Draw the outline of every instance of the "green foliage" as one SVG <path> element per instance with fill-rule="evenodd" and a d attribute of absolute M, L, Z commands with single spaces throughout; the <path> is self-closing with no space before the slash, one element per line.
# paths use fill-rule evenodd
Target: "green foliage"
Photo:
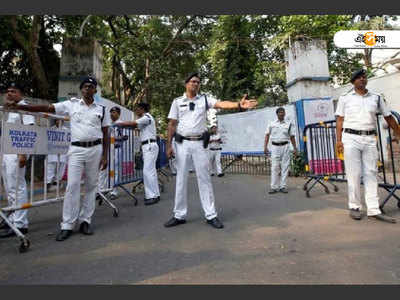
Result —
<path fill-rule="evenodd" d="M 160 133 L 166 130 L 168 110 L 173 99 L 183 94 L 184 90 L 183 80 L 188 73 L 196 70 L 200 72 L 202 79 L 202 92 L 209 93 L 223 100 L 236 100 L 241 98 L 243 94 L 249 93 L 251 98 L 258 99 L 259 107 L 287 104 L 286 77 L 284 51 L 295 39 L 322 39 L 327 41 L 328 61 L 331 75 L 337 84 L 347 83 L 353 69 L 368 65 L 370 75 L 374 73 L 374 67 L 370 65 L 370 51 L 356 54 L 349 54 L 346 49 L 337 49 L 333 43 L 333 36 L 338 30 L 361 29 L 388 29 L 391 16 L 317 15 L 292 15 L 288 16 L 264 15 L 176 16 L 166 15 L 78 16 L 46 15 L 41 17 L 42 23 L 38 51 L 51 90 L 49 94 L 55 99 L 57 95 L 59 64 L 58 54 L 53 50 L 53 46 L 62 43 L 64 37 L 78 37 L 84 20 L 83 36 L 97 39 L 103 47 L 103 69 L 102 90 L 104 96 L 131 109 L 135 101 L 143 101 L 151 104 L 151 111 L 158 120 Z M 4 84 L 17 77 L 27 81 L 33 95 L 39 97 L 43 94 L 36 82 L 28 59 L 28 55 L 16 42 L 6 16 L 1 16 L 0 22 L 0 75 Z M 19 32 L 27 39 L 31 31 L 33 16 L 17 16 Z"/>
<path fill-rule="evenodd" d="M 301 176 L 305 174 L 305 170 L 306 160 L 305 153 L 303 152 L 298 151 L 296 155 L 292 155 L 291 159 L 290 168 L 290 172 L 291 176 L 295 176 L 296 177 Z"/>

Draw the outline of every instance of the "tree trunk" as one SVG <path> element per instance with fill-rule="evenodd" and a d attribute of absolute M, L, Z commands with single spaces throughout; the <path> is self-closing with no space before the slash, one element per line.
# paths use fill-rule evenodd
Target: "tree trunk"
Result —
<path fill-rule="evenodd" d="M 18 29 L 17 16 L 10 16 L 9 20 L 12 28 L 13 28 L 13 36 L 16 41 L 27 54 L 32 71 L 34 79 L 37 85 L 38 89 L 38 93 L 40 97 L 49 100 L 49 83 L 46 76 L 42 63 L 37 50 L 38 48 L 39 37 L 41 26 L 41 16 L 35 15 L 33 17 L 32 26 L 29 38 L 27 39 L 22 35 L 20 33 Z"/>

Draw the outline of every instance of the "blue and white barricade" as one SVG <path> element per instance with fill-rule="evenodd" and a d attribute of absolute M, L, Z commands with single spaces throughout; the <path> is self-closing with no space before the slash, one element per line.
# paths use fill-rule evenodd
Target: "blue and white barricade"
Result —
<path fill-rule="evenodd" d="M 69 121 L 67 117 L 43 113 L 34 113 L 12 110 L 6 110 L 0 106 L 1 121 L 0 156 L 0 166 L 3 167 L 3 160 L 6 165 L 5 154 L 7 159 L 12 155 L 23 155 L 32 156 L 30 175 L 29 193 L 26 201 L 21 202 L 19 198 L 20 182 L 19 175 L 21 171 L 18 165 L 18 158 L 14 167 L 16 168 L 16 176 L 15 188 L 14 199 L 7 199 L 8 205 L 0 207 L 0 218 L 4 222 L 13 230 L 20 241 L 19 251 L 23 252 L 27 251 L 30 245 L 29 241 L 13 223 L 9 218 L 10 214 L 16 211 L 28 209 L 62 201 L 64 197 L 60 192 L 60 179 L 56 175 L 56 192 L 49 197 L 49 192 L 47 189 L 47 171 L 48 163 L 47 154 L 57 155 L 57 174 L 60 166 L 60 155 L 65 155 L 68 151 L 71 138 L 70 130 L 50 128 L 50 121 L 58 119 Z M 43 185 L 42 196 L 38 197 L 34 200 L 34 191 L 35 187 L 34 183 L 35 175 L 35 162 L 34 155 L 46 155 L 44 162 L 44 180 L 39 185 Z M 18 123 L 10 123 L 6 122 L 10 113 L 20 114 L 20 118 L 22 121 L 22 115 L 31 115 L 35 117 L 35 125 L 23 125 L 22 122 Z M 2 178 L 3 174 L 1 171 L 0 176 L 5 184 L 13 178 Z M 2 192 L 3 196 L 7 193 Z"/>

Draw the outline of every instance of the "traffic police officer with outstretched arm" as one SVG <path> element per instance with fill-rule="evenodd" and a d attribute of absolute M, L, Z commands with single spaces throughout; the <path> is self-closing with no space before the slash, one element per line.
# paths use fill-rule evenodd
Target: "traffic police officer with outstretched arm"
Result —
<path fill-rule="evenodd" d="M 26 162 L 29 156 L 22 154 L 4 154 L 2 164 L 2 174 L 9 205 L 14 206 L 19 206 L 28 202 L 27 187 L 25 176 L 26 170 Z M 28 209 L 15 210 L 10 214 L 9 219 L 13 225 L 19 229 L 25 235 L 28 231 Z M 24 93 L 24 89 L 22 84 L 18 83 L 12 83 L 7 90 L 6 101 L 15 104 L 23 105 L 28 103 L 23 99 Z M 5 114 L 6 122 L 9 123 L 29 125 L 33 125 L 35 122 L 34 116 L 10 112 Z M 3 238 L 10 237 L 15 235 L 14 231 L 4 222 L 1 228 L 5 230 L 0 233 L 0 237 Z"/>
<path fill-rule="evenodd" d="M 269 142 L 271 139 L 271 188 L 268 194 L 273 194 L 279 191 L 283 193 L 288 193 L 287 188 L 287 182 L 286 184 L 290 163 L 290 141 L 292 145 L 294 154 L 296 154 L 296 147 L 294 126 L 290 121 L 285 119 L 285 111 L 283 107 L 279 107 L 276 111 L 277 116 L 277 120 L 271 121 L 267 128 L 265 139 L 264 151 L 267 155 Z M 279 171 L 281 171 L 281 177 L 279 182 Z"/>
<path fill-rule="evenodd" d="M 207 107 L 211 108 L 228 109 L 245 109 L 254 107 L 258 104 L 256 100 L 246 100 L 245 96 L 239 102 L 225 101 L 219 101 L 212 97 L 208 97 L 198 94 L 200 86 L 200 78 L 197 72 L 188 76 L 185 81 L 185 85 L 186 91 L 183 96 L 176 98 L 172 103 L 168 117 L 169 118 L 167 148 L 167 157 L 175 156 L 177 161 L 176 189 L 173 216 L 169 221 L 164 224 L 165 227 L 170 227 L 185 223 L 185 219 L 187 214 L 187 184 L 190 161 L 192 158 L 196 174 L 201 202 L 207 223 L 216 228 L 223 228 L 223 225 L 217 217 L 214 195 L 211 179 L 209 172 L 209 161 L 205 130 L 206 132 L 206 119 Z M 176 153 L 173 152 L 172 143 L 172 139 L 175 134 Z"/>
<path fill-rule="evenodd" d="M 398 125 L 388 109 L 382 96 L 366 89 L 367 81 L 366 71 L 363 69 L 355 71 L 352 75 L 351 82 L 355 88 L 350 91 L 340 96 L 338 101 L 336 113 L 337 135 L 337 149 L 339 153 L 344 152 L 344 159 L 346 171 L 348 187 L 348 205 L 350 212 L 350 217 L 356 220 L 361 220 L 362 216 L 361 211 L 362 206 L 361 202 L 360 179 L 362 174 L 365 190 L 365 201 L 367 208 L 367 216 L 378 220 L 392 223 L 396 223 L 396 219 L 383 215 L 379 207 L 378 187 L 377 178 L 377 166 L 378 154 L 376 142 L 376 114 L 381 113 L 388 124 L 392 128 L 397 139 L 400 137 L 400 131 Z"/>
<path fill-rule="evenodd" d="M 59 115 L 69 115 L 71 127 L 71 144 L 68 153 L 68 181 L 63 206 L 63 213 L 61 226 L 61 230 L 56 237 L 56 241 L 62 241 L 70 237 L 77 220 L 80 224 L 80 232 L 86 235 L 94 234 L 91 225 L 91 219 L 95 209 L 95 197 L 98 186 L 99 167 L 104 170 L 107 166 L 108 132 L 108 127 L 110 123 L 109 115 L 105 113 L 105 107 L 94 102 L 94 96 L 96 92 L 97 83 L 95 78 L 89 76 L 82 81 L 80 87 L 83 98 L 73 98 L 67 101 L 46 105 L 24 105 L 8 103 L 7 105 L 12 108 L 35 112 L 44 112 L 55 113 Z M 82 202 L 80 199 L 80 182 L 83 171 L 85 174 L 85 185 L 86 190 Z"/>
<path fill-rule="evenodd" d="M 149 112 L 150 108 L 149 104 L 145 103 L 138 103 L 135 109 L 135 114 L 140 118 L 135 121 L 125 121 L 117 124 L 117 126 L 129 126 L 135 128 L 137 127 L 140 131 L 140 137 L 143 155 L 143 179 L 145 194 L 144 205 L 151 205 L 157 203 L 160 199 L 160 194 L 156 167 L 156 163 L 159 151 L 159 147 L 156 138 L 156 131 L 155 120 Z"/>

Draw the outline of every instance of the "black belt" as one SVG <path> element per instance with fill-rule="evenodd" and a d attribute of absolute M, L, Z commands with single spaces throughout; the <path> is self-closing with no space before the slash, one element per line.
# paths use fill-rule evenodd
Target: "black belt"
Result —
<path fill-rule="evenodd" d="M 156 142 L 156 140 L 152 139 L 151 139 L 141 142 L 141 145 L 144 145 L 152 142 Z"/>
<path fill-rule="evenodd" d="M 222 148 L 211 148 L 208 150 L 222 150 Z"/>
<path fill-rule="evenodd" d="M 287 144 L 290 142 L 286 141 L 284 142 L 272 142 L 272 145 L 278 146 L 282 146 Z"/>
<path fill-rule="evenodd" d="M 102 143 L 102 140 L 101 139 L 97 139 L 99 140 L 84 142 L 71 142 L 71 145 L 75 146 L 84 147 L 90 147 L 98 145 Z"/>
<path fill-rule="evenodd" d="M 368 131 L 364 130 L 354 130 L 349 128 L 345 128 L 344 131 L 344 132 L 352 134 L 361 135 L 376 135 L 376 130 L 372 130 Z"/>
<path fill-rule="evenodd" d="M 193 137 L 195 136 L 191 137 L 187 137 L 183 136 L 182 137 L 183 140 L 198 141 L 203 140 L 203 137 L 201 136 Z"/>

